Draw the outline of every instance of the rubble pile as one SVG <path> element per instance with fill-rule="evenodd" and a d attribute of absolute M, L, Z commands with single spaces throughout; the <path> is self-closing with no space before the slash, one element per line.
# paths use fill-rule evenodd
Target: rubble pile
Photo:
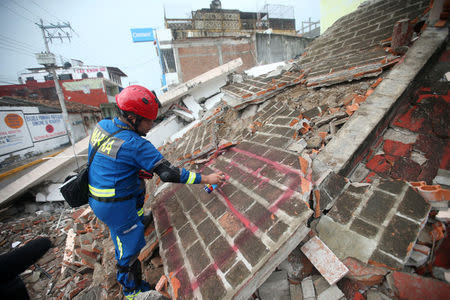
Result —
<path fill-rule="evenodd" d="M 95 217 L 91 209 L 87 206 L 75 210 L 57 203 L 40 204 L 36 203 L 27 203 L 20 219 L 4 219 L 0 225 L 0 231 L 2 238 L 0 245 L 1 253 L 7 253 L 13 248 L 18 247 L 39 236 L 47 236 L 51 239 L 53 246 L 41 259 L 20 275 L 24 282 L 31 299 L 122 299 L 121 289 L 116 280 L 116 269 L 113 243 L 109 237 L 109 231 L 105 225 Z M 148 247 L 144 248 L 146 257 L 140 256 L 142 262 L 154 265 L 154 272 L 147 272 L 146 276 L 152 284 L 156 285 L 162 274 L 161 262 L 157 252 L 153 255 L 158 243 L 154 235 L 146 239 L 154 246 L 150 251 Z M 12 207 L 2 212 L 2 216 L 17 213 L 17 208 Z"/>

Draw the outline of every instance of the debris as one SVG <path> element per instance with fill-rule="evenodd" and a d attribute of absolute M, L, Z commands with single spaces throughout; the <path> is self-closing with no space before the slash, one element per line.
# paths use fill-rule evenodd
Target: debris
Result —
<path fill-rule="evenodd" d="M 311 277 L 308 277 L 304 279 L 301 284 L 302 288 L 303 299 L 306 300 L 311 300 L 315 299 L 315 292 L 313 282 Z"/>
<path fill-rule="evenodd" d="M 450 208 L 446 208 L 445 210 L 439 210 L 438 214 L 434 217 L 439 221 L 447 223 L 450 222 Z"/>
<path fill-rule="evenodd" d="M 415 275 L 397 271 L 392 273 L 387 276 L 387 280 L 390 286 L 394 291 L 396 296 L 400 299 L 409 299 L 413 300 L 426 299 L 447 299 L 450 294 L 450 284 L 437 280 Z"/>
<path fill-rule="evenodd" d="M 343 297 L 344 297 L 344 295 L 340 289 L 335 284 L 326 289 L 325 291 L 318 295 L 317 299 L 320 300 L 338 300 Z"/>
<path fill-rule="evenodd" d="M 261 300 L 284 299 L 288 299 L 290 294 L 289 283 L 287 279 L 287 271 L 274 271 L 269 277 L 258 289 L 259 296 Z"/>
<path fill-rule="evenodd" d="M 328 282 L 331 286 L 345 276 L 349 271 L 349 270 L 320 239 L 316 235 L 307 242 L 301 247 L 302 252 L 307 256 L 316 268 Z"/>
<path fill-rule="evenodd" d="M 384 280 L 384 276 L 388 273 L 388 269 L 374 266 L 365 264 L 354 258 L 348 257 L 342 261 L 349 270 L 345 277 L 358 282 L 366 286 L 371 286 L 380 284 Z"/>

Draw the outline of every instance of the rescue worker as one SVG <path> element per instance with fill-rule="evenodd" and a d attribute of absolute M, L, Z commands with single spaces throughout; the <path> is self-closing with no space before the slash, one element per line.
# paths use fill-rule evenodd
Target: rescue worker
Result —
<path fill-rule="evenodd" d="M 162 181 L 187 184 L 198 184 L 203 183 L 216 184 L 225 180 L 222 172 L 204 175 L 175 167 L 163 157 L 161 153 L 147 140 L 143 138 L 152 127 L 153 122 L 156 118 L 160 104 L 155 94 L 142 86 L 132 85 L 124 89 L 115 97 L 120 113 L 120 118 L 106 119 L 99 122 L 91 135 L 89 149 L 89 155 L 94 147 L 101 144 L 89 168 L 89 188 L 90 196 L 89 203 L 96 216 L 108 226 L 115 246 L 115 255 L 117 262 L 117 279 L 123 287 L 123 293 L 127 299 L 132 299 L 139 293 L 152 289 L 148 283 L 142 280 L 141 263 L 137 258 L 145 244 L 144 233 L 144 223 L 148 224 L 149 217 L 145 218 L 142 210 L 143 198 L 141 182 L 138 173 L 142 170 L 152 174 L 157 173 Z M 112 132 L 116 135 L 108 137 Z"/>

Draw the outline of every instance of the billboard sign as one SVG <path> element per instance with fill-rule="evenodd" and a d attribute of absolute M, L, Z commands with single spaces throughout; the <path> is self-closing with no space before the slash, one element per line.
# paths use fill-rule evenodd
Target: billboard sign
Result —
<path fill-rule="evenodd" d="M 31 147 L 33 147 L 33 142 L 29 131 L 26 124 L 24 115 L 22 111 L 0 111 L 0 155 L 2 155 L 17 151 Z"/>
<path fill-rule="evenodd" d="M 131 29 L 132 38 L 133 42 L 150 42 L 155 40 L 154 35 L 154 29 L 152 28 L 133 28 L 135 29 Z"/>
<path fill-rule="evenodd" d="M 34 114 L 26 115 L 25 119 L 29 127 L 33 142 L 37 142 L 66 135 L 67 137 L 67 133 L 62 115 L 63 114 L 58 113 L 54 114 Z"/>

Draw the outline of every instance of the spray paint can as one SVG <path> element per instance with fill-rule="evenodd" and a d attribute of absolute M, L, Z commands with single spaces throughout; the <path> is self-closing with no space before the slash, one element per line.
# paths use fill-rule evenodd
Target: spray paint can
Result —
<path fill-rule="evenodd" d="M 207 184 L 204 186 L 204 190 L 208 193 L 211 193 L 215 188 L 216 190 L 217 184 Z"/>

